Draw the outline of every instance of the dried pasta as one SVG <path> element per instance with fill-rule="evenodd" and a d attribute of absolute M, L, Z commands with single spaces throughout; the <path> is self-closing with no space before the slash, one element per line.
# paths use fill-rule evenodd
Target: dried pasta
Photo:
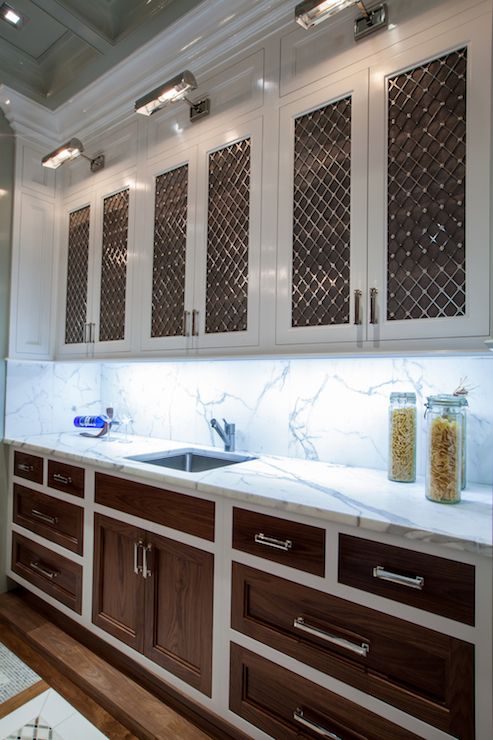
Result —
<path fill-rule="evenodd" d="M 429 444 L 429 454 L 428 485 L 427 496 L 432 500 L 442 502 L 454 503 L 460 499 L 461 462 L 460 441 L 460 428 L 457 421 L 443 416 L 433 419 L 431 424 Z"/>
<path fill-rule="evenodd" d="M 389 455 L 390 459 L 389 470 L 389 478 L 393 480 L 404 482 L 410 482 L 415 480 L 416 414 L 416 409 L 413 407 L 407 407 L 393 409 L 390 418 L 390 446 Z"/>

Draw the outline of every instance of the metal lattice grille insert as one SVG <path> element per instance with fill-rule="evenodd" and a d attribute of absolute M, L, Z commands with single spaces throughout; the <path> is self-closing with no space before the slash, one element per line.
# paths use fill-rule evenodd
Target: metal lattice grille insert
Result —
<path fill-rule="evenodd" d="M 250 215 L 250 139 L 248 138 L 209 154 L 208 224 L 207 243 L 206 306 L 205 333 L 215 333 L 245 331 L 247 327 L 249 227 Z"/>
<path fill-rule="evenodd" d="M 124 339 L 125 329 L 126 277 L 127 264 L 129 189 L 126 189 L 104 199 L 101 280 L 99 341 L 114 341 Z"/>
<path fill-rule="evenodd" d="M 292 327 L 348 324 L 350 319 L 350 181 L 351 169 L 351 98 L 350 96 L 298 117 L 295 122 L 293 214 L 292 289 Z"/>
<path fill-rule="evenodd" d="M 154 228 L 153 278 L 152 293 L 151 337 L 177 336 L 183 334 L 183 318 L 185 294 L 186 239 L 187 233 L 187 206 L 188 166 L 184 165 L 156 177 Z"/>
<path fill-rule="evenodd" d="M 67 269 L 66 298 L 65 333 L 65 344 L 76 344 L 84 342 L 84 330 L 87 319 L 87 296 L 89 241 L 90 222 L 90 205 L 69 214 L 68 248 Z"/>
<path fill-rule="evenodd" d="M 465 314 L 466 305 L 465 282 L 465 177 L 466 155 L 466 76 L 467 56 L 465 47 L 389 79 L 388 84 L 388 204 L 387 320 L 397 320 L 460 316 Z"/>

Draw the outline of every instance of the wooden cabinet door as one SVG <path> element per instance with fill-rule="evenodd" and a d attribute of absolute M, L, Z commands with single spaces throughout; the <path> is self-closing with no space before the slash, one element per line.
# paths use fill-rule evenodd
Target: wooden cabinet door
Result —
<path fill-rule="evenodd" d="M 213 568 L 213 555 L 185 544 L 156 535 L 147 532 L 144 572 L 146 577 L 145 630 L 144 655 L 207 695 L 211 696 L 212 648 Z"/>
<path fill-rule="evenodd" d="M 95 537 L 94 554 L 93 603 L 93 623 L 140 652 L 143 650 L 144 609 L 144 597 L 145 581 L 141 575 L 142 548 L 145 532 L 139 528 L 96 514 L 94 522 Z"/>

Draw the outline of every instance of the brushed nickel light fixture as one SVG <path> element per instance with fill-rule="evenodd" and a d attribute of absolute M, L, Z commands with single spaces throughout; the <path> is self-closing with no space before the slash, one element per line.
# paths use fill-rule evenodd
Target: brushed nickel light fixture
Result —
<path fill-rule="evenodd" d="M 357 40 L 375 31 L 385 28 L 388 24 L 387 5 L 383 3 L 367 9 L 362 0 L 304 0 L 295 7 L 295 19 L 303 28 L 308 29 L 324 21 L 333 15 L 351 5 L 356 5 L 362 14 L 354 20 L 354 38 Z"/>
<path fill-rule="evenodd" d="M 105 162 L 104 154 L 100 154 L 93 158 L 91 158 L 83 154 L 84 148 L 82 142 L 76 138 L 72 138 L 66 143 L 56 149 L 42 159 L 42 165 L 52 169 L 56 169 L 64 163 L 81 156 L 89 161 L 91 172 L 96 172 L 104 168 Z"/>
<path fill-rule="evenodd" d="M 197 87 L 197 83 L 193 74 L 189 71 L 185 70 L 140 98 L 135 103 L 135 112 L 144 115 L 149 116 L 171 103 L 182 100 L 184 100 L 190 105 L 190 120 L 195 121 L 209 114 L 210 110 L 210 100 L 206 97 L 196 102 L 190 101 L 187 97 L 187 93 Z"/>

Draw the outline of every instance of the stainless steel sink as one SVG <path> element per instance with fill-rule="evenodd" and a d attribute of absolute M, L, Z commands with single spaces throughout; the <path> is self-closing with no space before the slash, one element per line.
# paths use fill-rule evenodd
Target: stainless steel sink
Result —
<path fill-rule="evenodd" d="M 186 472 L 195 473 L 235 464 L 255 459 L 254 457 L 239 454 L 230 452 L 210 451 L 191 448 L 182 449 L 131 456 L 129 456 L 125 459 L 143 462 L 149 464 Z"/>

